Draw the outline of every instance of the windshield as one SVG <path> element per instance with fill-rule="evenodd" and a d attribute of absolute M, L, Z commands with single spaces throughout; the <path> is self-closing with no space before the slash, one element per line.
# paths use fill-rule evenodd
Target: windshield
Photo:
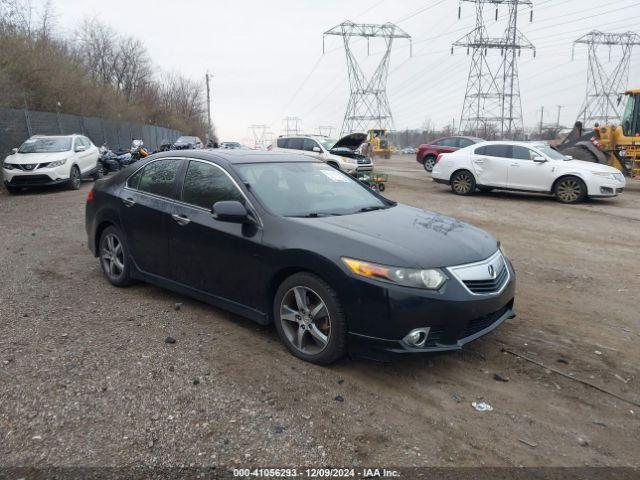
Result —
<path fill-rule="evenodd" d="M 318 139 L 318 140 L 326 150 L 331 150 L 333 147 L 337 142 L 337 140 L 328 138 L 324 138 L 322 139 Z"/>
<path fill-rule="evenodd" d="M 33 138 L 25 141 L 20 147 L 18 151 L 20 153 L 48 153 L 69 151 L 71 148 L 71 137 L 48 137 L 46 138 Z"/>
<path fill-rule="evenodd" d="M 351 177 L 326 164 L 308 162 L 302 163 L 268 163 L 240 164 L 237 168 L 244 181 L 248 183 L 252 191 L 268 210 L 278 215 L 285 216 L 308 217 L 351 214 L 363 211 L 387 208 L 390 204 L 377 197 L 366 187 Z"/>
<path fill-rule="evenodd" d="M 569 159 L 566 156 L 549 146 L 540 146 L 542 147 L 537 147 L 540 152 L 541 152 L 548 157 L 554 160 L 565 160 Z"/>
<path fill-rule="evenodd" d="M 180 142 L 181 143 L 195 143 L 196 141 L 196 137 L 186 136 L 182 136 L 177 139 L 176 143 Z"/>

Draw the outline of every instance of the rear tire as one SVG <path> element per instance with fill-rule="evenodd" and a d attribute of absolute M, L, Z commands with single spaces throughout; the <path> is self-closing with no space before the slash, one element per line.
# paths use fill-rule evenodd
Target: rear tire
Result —
<path fill-rule="evenodd" d="M 347 324 L 338 296 L 331 286 L 313 274 L 302 272 L 288 277 L 280 286 L 274 298 L 273 311 L 274 321 L 279 337 L 293 355 L 308 362 L 320 365 L 329 365 L 344 356 L 347 351 Z"/>
<path fill-rule="evenodd" d="M 452 190 L 455 194 L 465 196 L 470 195 L 474 193 L 476 187 L 476 183 L 475 179 L 473 175 L 470 171 L 466 170 L 459 170 L 452 175 L 450 182 Z"/>
<path fill-rule="evenodd" d="M 68 187 L 71 190 L 76 190 L 80 189 L 81 183 L 81 176 L 80 171 L 78 167 L 74 165 L 71 169 L 70 174 L 69 180 Z"/>
<path fill-rule="evenodd" d="M 573 176 L 567 176 L 559 179 L 554 186 L 554 194 L 558 201 L 568 204 L 573 204 L 581 202 L 585 200 L 587 196 L 587 189 L 585 184 L 580 178 Z"/>
<path fill-rule="evenodd" d="M 378 191 L 381 192 L 385 191 L 386 187 L 384 183 L 379 183 L 378 186 Z"/>
<path fill-rule="evenodd" d="M 130 266 L 129 253 L 122 233 L 116 226 L 109 226 L 101 234 L 99 245 L 99 254 L 100 264 L 103 272 L 108 281 L 113 285 L 117 287 L 125 287 L 130 285 L 134 282 L 130 274 Z"/>
<path fill-rule="evenodd" d="M 96 168 L 96 172 L 92 175 L 92 180 L 96 181 L 100 179 L 104 177 L 105 171 L 104 167 L 101 161 L 98 161 Z"/>
<path fill-rule="evenodd" d="M 432 155 L 428 155 L 424 157 L 424 161 L 423 166 L 426 172 L 432 172 L 433 169 L 435 165 L 436 158 Z"/>

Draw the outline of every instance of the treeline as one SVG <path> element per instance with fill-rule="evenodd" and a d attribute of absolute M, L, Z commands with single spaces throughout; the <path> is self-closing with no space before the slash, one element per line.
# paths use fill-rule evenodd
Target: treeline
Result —
<path fill-rule="evenodd" d="M 207 133 L 206 100 L 203 81 L 195 81 L 173 72 L 163 72 L 153 64 L 144 45 L 139 39 L 118 33 L 108 26 L 95 19 L 85 21 L 71 37 L 64 37 L 56 31 L 51 3 L 47 3 L 40 11 L 36 11 L 27 0 L 0 0 L 0 106 L 47 111 L 59 110 L 66 113 L 157 125 L 178 130 L 205 138 Z"/>

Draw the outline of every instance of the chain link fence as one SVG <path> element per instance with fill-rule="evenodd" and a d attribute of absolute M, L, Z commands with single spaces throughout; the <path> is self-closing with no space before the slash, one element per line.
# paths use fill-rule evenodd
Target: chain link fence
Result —
<path fill-rule="evenodd" d="M 142 139 L 145 146 L 151 150 L 157 150 L 162 143 L 175 141 L 183 133 L 178 131 L 153 125 L 146 125 L 135 123 L 102 119 L 97 117 L 87 117 L 60 113 L 32 111 L 24 109 L 16 109 L 0 108 L 0 155 L 4 156 L 10 152 L 12 148 L 18 147 L 29 137 L 36 134 L 47 135 L 53 135 L 77 133 L 89 137 L 95 145 L 99 146 L 104 144 L 114 151 L 123 148 L 129 148 L 133 139 Z"/>

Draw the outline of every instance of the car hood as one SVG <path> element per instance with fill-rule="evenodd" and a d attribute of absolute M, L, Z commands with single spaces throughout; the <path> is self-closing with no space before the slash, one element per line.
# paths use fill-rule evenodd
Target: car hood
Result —
<path fill-rule="evenodd" d="M 64 159 L 69 157 L 72 153 L 69 151 L 65 151 L 63 152 L 32 153 L 17 153 L 7 156 L 5 160 L 6 163 L 19 164 L 23 164 L 46 163 Z"/>
<path fill-rule="evenodd" d="M 594 172 L 621 173 L 618 169 L 610 166 L 597 163 L 584 161 L 580 160 L 567 160 L 562 162 L 563 169 L 575 170 L 579 169 Z"/>
<path fill-rule="evenodd" d="M 353 133 L 343 137 L 337 141 L 335 145 L 331 149 L 331 151 L 342 148 L 347 148 L 351 150 L 355 150 L 361 146 L 365 141 L 367 137 L 367 133 Z"/>
<path fill-rule="evenodd" d="M 339 246 L 342 255 L 393 266 L 422 268 L 445 267 L 475 262 L 486 259 L 497 251 L 497 240 L 486 232 L 459 220 L 434 212 L 429 212 L 399 204 L 393 208 L 350 215 L 304 219 L 294 219 L 318 230 L 313 236 L 315 241 L 326 244 L 329 240 L 334 247 Z M 326 238 L 330 235 L 341 238 Z"/>

